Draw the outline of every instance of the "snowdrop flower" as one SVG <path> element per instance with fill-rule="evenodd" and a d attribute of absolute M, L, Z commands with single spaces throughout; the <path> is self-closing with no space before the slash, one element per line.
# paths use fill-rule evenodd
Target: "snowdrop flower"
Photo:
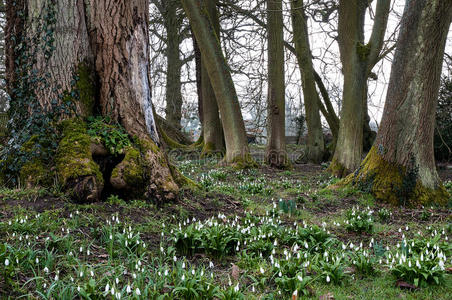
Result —
<path fill-rule="evenodd" d="M 238 284 L 234 287 L 234 291 L 237 292 L 239 291 L 239 283 L 236 283 Z"/>
<path fill-rule="evenodd" d="M 5 263 L 4 261 L 5 266 L 8 266 L 10 264 L 9 259 L 5 259 Z"/>
<path fill-rule="evenodd" d="M 82 270 L 81 272 L 80 270 L 79 277 L 83 277 L 84 274 Z"/>
<path fill-rule="evenodd" d="M 182 269 L 186 268 L 185 267 L 185 262 L 183 262 L 182 265 Z"/>
<path fill-rule="evenodd" d="M 138 297 L 139 296 L 141 295 L 140 289 L 139 291 L 139 288 L 136 288 L 135 293 Z"/>
<path fill-rule="evenodd" d="M 80 286 L 79 287 L 78 285 L 77 290 L 79 293 L 81 289 L 80 290 Z"/>
<path fill-rule="evenodd" d="M 59 277 L 59 276 L 57 273 L 54 278 L 55 281 L 58 281 Z"/>
<path fill-rule="evenodd" d="M 49 271 L 48 267 L 46 267 L 42 270 L 46 273 L 50 272 Z"/>
<path fill-rule="evenodd" d="M 131 293 L 131 289 L 130 285 L 127 285 L 126 291 L 128 295 L 129 294 Z"/>
<path fill-rule="evenodd" d="M 108 295 L 110 288 L 109 283 L 107 283 L 107 285 L 105 287 L 105 293 L 107 293 Z"/>
<path fill-rule="evenodd" d="M 177 257 L 175 256 L 173 256 L 173 261 L 176 262 L 177 262 Z"/>
<path fill-rule="evenodd" d="M 181 278 L 182 281 L 186 280 L 185 279 L 185 274 L 183 274 Z"/>
<path fill-rule="evenodd" d="M 330 282 L 330 278 L 329 275 L 327 275 L 326 280 L 327 284 L 328 283 Z"/>
<path fill-rule="evenodd" d="M 36 258 L 35 260 L 36 264 L 39 264 L 39 258 Z"/>
<path fill-rule="evenodd" d="M 263 268 L 261 266 L 260 269 L 261 274 L 264 274 L 265 273 Z"/>
<path fill-rule="evenodd" d="M 195 276 L 195 270 L 193 268 L 191 272 L 193 276 L 194 274 Z"/>
<path fill-rule="evenodd" d="M 300 275 L 298 275 L 297 278 L 301 283 L 303 281 L 303 277 Z"/>

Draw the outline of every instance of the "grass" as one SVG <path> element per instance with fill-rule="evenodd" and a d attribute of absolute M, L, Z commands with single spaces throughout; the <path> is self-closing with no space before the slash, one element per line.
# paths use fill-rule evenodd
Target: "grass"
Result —
<path fill-rule="evenodd" d="M 330 295 L 337 299 L 450 299 L 452 295 L 452 277 L 446 269 L 452 267 L 451 224 L 451 210 L 442 208 L 395 208 L 378 203 L 369 195 L 354 189 L 328 189 L 336 180 L 323 173 L 321 167 L 297 166 L 292 171 L 276 171 L 265 168 L 243 171 L 217 167 L 213 161 L 181 161 L 179 170 L 202 184 L 204 190 L 194 193 L 184 191 L 177 202 L 160 206 L 140 199 L 126 202 L 114 195 L 104 202 L 82 205 L 71 204 L 61 193 L 40 189 L 0 190 L 0 298 L 53 299 L 289 299 L 295 289 L 300 297 L 317 299 L 321 296 Z M 430 254 L 435 273 L 425 285 L 415 281 L 428 267 L 423 261 L 420 268 L 415 267 L 415 261 L 425 249 Z M 373 211 L 370 231 L 359 225 L 348 230 L 346 225 L 363 211 Z M 405 282 L 412 288 L 404 289 L 397 286 L 398 279 Z M 391 260 L 404 254 L 405 261 Z"/>

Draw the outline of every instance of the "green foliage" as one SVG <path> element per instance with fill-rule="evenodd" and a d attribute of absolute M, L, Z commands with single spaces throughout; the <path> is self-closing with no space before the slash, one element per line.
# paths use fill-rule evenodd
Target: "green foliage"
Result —
<path fill-rule="evenodd" d="M 284 199 L 286 200 L 280 199 L 278 203 L 279 207 L 279 209 L 285 213 L 292 215 L 296 212 L 296 204 L 294 200 L 292 199 Z"/>
<path fill-rule="evenodd" d="M 452 248 L 449 243 L 440 243 L 440 236 L 435 236 L 435 238 L 431 240 L 420 238 L 414 239 L 410 241 L 404 241 L 399 248 L 388 257 L 389 264 L 392 274 L 397 278 L 420 287 L 425 287 L 431 284 L 435 284 L 438 285 L 444 283 L 445 269 L 445 259 L 452 254 Z"/>
<path fill-rule="evenodd" d="M 392 216 L 392 212 L 385 208 L 381 208 L 378 212 L 378 215 L 380 222 L 385 222 L 389 221 L 390 217 Z"/>
<path fill-rule="evenodd" d="M 118 124 L 112 124 L 112 121 L 107 117 L 94 117 L 90 116 L 87 120 L 88 120 L 88 134 L 94 139 L 105 146 L 112 155 L 124 154 L 125 148 L 131 145 L 131 143 L 128 135 L 122 127 Z"/>
<path fill-rule="evenodd" d="M 372 215 L 373 211 L 369 208 L 363 210 L 359 208 L 355 208 L 347 210 L 346 217 L 346 229 L 350 231 L 361 233 L 363 232 L 372 233 L 374 224 Z"/>

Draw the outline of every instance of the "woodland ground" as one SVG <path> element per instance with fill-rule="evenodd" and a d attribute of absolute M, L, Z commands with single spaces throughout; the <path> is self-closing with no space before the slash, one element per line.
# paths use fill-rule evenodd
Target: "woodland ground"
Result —
<path fill-rule="evenodd" d="M 82 205 L 71 203 L 56 187 L 51 190 L 0 190 L 0 298 L 67 299 L 83 297 L 88 299 L 119 298 L 206 299 L 210 297 L 224 299 L 289 299 L 294 289 L 312 299 L 452 299 L 452 277 L 450 273 L 452 250 L 450 239 L 452 235 L 451 201 L 448 208 L 397 208 L 379 203 L 369 194 L 352 188 L 332 189 L 326 188 L 337 181 L 324 172 L 325 166 L 297 165 L 291 171 L 279 171 L 265 167 L 241 171 L 217 166 L 215 161 L 192 159 L 179 155 L 178 167 L 181 171 L 201 184 L 201 191 L 183 191 L 179 200 L 174 203 L 157 204 L 136 200 L 126 202 L 113 195 L 104 202 Z M 422 273 L 423 265 L 417 271 L 409 269 L 417 262 L 412 251 L 436 252 L 435 265 L 446 255 L 443 270 L 430 275 L 427 284 L 418 288 L 409 282 L 411 274 Z M 356 216 L 372 211 L 372 221 L 357 222 Z M 398 263 L 400 252 L 408 256 L 410 267 L 403 270 L 404 262 Z M 444 180 L 452 180 L 451 171 L 440 171 Z M 262 148 L 254 147 L 255 156 L 262 152 Z M 396 261 L 390 269 L 391 259 L 395 257 Z M 398 267 L 404 275 L 394 273 Z M 452 192 L 450 181 L 447 188 Z"/>

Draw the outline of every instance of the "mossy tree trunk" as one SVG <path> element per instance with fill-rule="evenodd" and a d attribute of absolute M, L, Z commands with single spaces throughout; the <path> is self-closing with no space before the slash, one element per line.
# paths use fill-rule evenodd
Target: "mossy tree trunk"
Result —
<path fill-rule="evenodd" d="M 302 0 L 291 1 L 291 14 L 293 27 L 295 48 L 302 77 L 302 83 L 307 127 L 308 131 L 307 146 L 307 160 L 315 163 L 319 163 L 323 160 L 325 148 L 322 127 L 319 110 L 320 99 L 316 87 L 314 72 L 312 61 L 306 17 L 304 13 Z M 334 132 L 334 128 L 330 124 L 332 132 Z"/>
<path fill-rule="evenodd" d="M 406 4 L 403 16 L 386 99 L 383 116 L 374 146 L 365 159 L 357 172 L 347 180 L 361 186 L 367 185 L 377 198 L 395 204 L 425 205 L 431 203 L 446 204 L 448 198 L 447 193 L 441 183 L 436 170 L 433 149 L 433 141 L 435 122 L 435 117 L 444 51 L 449 27 L 452 20 L 452 2 L 448 0 L 409 0 Z"/>
<path fill-rule="evenodd" d="M 223 156 L 225 148 L 224 134 L 220 117 L 217 101 L 206 66 L 206 60 L 201 54 L 201 90 L 202 98 L 203 128 L 203 135 L 204 143 L 202 151 L 202 155 L 216 155 Z M 218 13 L 216 5 L 216 1 L 207 0 L 203 0 L 209 18 L 211 22 L 216 35 L 219 40 L 220 37 L 220 25 Z"/>
<path fill-rule="evenodd" d="M 125 190 L 134 187 L 141 187 L 143 192 L 148 198 L 167 199 L 175 197 L 178 189 L 164 155 L 158 148 L 159 136 L 156 129 L 150 96 L 148 37 L 148 14 L 149 4 L 147 0 L 118 1 L 108 0 L 71 1 L 34 0 L 24 1 L 8 1 L 8 34 L 16 41 L 24 41 L 22 46 L 30 48 L 35 55 L 28 57 L 21 56 L 21 49 L 12 41 L 8 46 L 8 84 L 15 92 L 20 91 L 23 80 L 16 72 L 19 67 L 13 63 L 18 59 L 27 64 L 27 58 L 32 68 L 31 74 L 42 74 L 46 79 L 42 86 L 36 85 L 33 90 L 37 100 L 44 109 L 51 110 L 56 102 L 70 101 L 75 105 L 77 118 L 63 121 L 63 135 L 56 154 L 56 166 L 59 177 L 65 187 L 74 191 L 73 196 L 78 201 L 98 201 L 107 179 L 114 188 Z M 107 116 L 124 127 L 133 143 L 124 149 L 124 159 L 115 167 L 110 178 L 103 178 L 93 156 L 109 153 L 98 142 L 91 140 L 82 117 L 96 114 Z M 12 93 L 12 106 L 21 94 Z M 64 115 L 65 119 L 75 117 Z M 42 37 L 36 41 L 35 36 Z"/>
<path fill-rule="evenodd" d="M 382 47 L 387 24 L 390 5 L 390 0 L 378 0 L 372 32 L 369 42 L 365 45 L 364 38 L 364 27 L 365 13 L 369 2 L 365 0 L 340 0 L 339 7 L 338 41 L 344 76 L 343 95 L 343 102 L 337 144 L 330 168 L 332 174 L 339 177 L 345 176 L 357 169 L 362 158 L 363 146 L 363 124 L 366 112 L 364 104 L 369 66 L 373 66 L 377 60 Z"/>
<path fill-rule="evenodd" d="M 226 61 L 221 48 L 218 36 L 215 34 L 215 30 L 203 2 L 199 0 L 182 0 L 182 4 L 189 20 L 199 46 L 202 55 L 202 59 L 207 70 L 219 109 L 225 138 L 226 148 L 226 154 L 224 160 L 225 164 L 234 164 L 241 166 L 254 165 L 254 161 L 251 159 L 246 137 L 245 127 L 235 87 Z"/>
<path fill-rule="evenodd" d="M 268 64 L 268 70 L 267 119 L 267 138 L 266 161 L 270 166 L 280 168 L 287 168 L 289 164 L 286 150 L 285 135 L 285 89 L 284 66 L 284 48 L 283 29 L 282 0 L 268 0 L 267 6 Z"/>

